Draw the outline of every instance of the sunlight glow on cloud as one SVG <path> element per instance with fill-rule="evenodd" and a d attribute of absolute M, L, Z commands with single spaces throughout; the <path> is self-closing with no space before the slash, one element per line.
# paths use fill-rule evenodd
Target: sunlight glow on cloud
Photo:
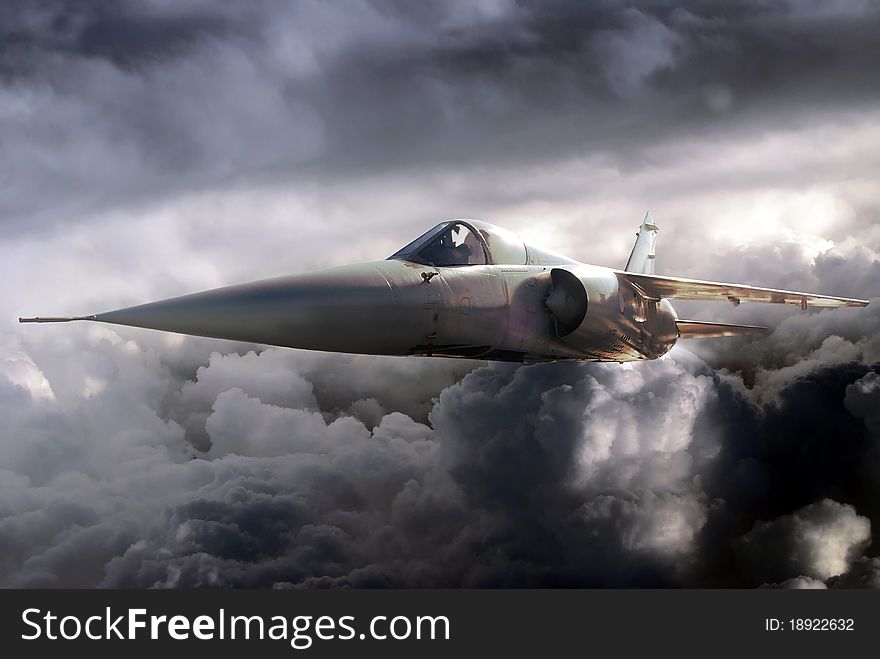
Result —
<path fill-rule="evenodd" d="M 692 586 L 877 587 L 880 582 L 877 446 L 880 441 L 880 125 L 877 42 L 880 11 L 870 3 L 749 3 L 749 12 L 703 3 L 554 3 L 552 13 L 543 6 L 499 1 L 439 3 L 167 3 L 0 5 L 0 172 L 0 308 L 0 418 L 0 587 Z M 526 240 L 591 263 L 621 268 L 647 209 L 659 224 L 657 273 L 872 298 L 868 309 L 817 312 L 698 303 L 675 305 L 681 316 L 769 325 L 767 337 L 677 346 L 666 358 L 643 364 L 508 364 L 312 353 L 99 325 L 20 326 L 17 315 L 90 313 L 258 278 L 386 257 L 441 219 L 478 217 L 521 233 Z"/>

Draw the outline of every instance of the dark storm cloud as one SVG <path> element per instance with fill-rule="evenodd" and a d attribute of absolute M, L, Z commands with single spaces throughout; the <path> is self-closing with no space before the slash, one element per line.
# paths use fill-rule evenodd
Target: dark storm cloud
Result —
<path fill-rule="evenodd" d="M 769 324 L 772 333 L 760 340 L 708 342 L 676 349 L 667 359 L 633 366 L 568 364 L 523 366 L 315 354 L 96 326 L 0 329 L 0 586 L 686 586 L 877 587 L 880 538 L 880 268 L 872 104 L 878 97 L 875 4 L 807 2 L 774 3 L 369 3 L 5 3 L 0 9 L 0 220 L 3 224 L 4 306 L 27 313 L 36 302 L 78 314 L 233 281 L 385 255 L 424 218 L 452 207 L 470 213 L 509 211 L 539 235 L 566 241 L 565 252 L 619 266 L 632 240 L 618 197 L 653 197 L 668 207 L 657 263 L 664 273 L 873 298 L 868 309 L 813 312 L 756 305 L 681 305 L 682 316 Z M 732 198 L 759 199 L 749 213 Z"/>
<path fill-rule="evenodd" d="M 303 361 L 296 352 L 272 349 L 256 354 L 214 355 L 189 381 L 175 377 L 154 353 L 100 332 L 78 347 L 73 382 L 54 376 L 46 346 L 30 345 L 32 357 L 10 355 L 0 399 L 11 436 L 29 441 L 6 444 L 0 451 L 4 586 L 532 586 L 709 585 L 744 586 L 865 585 L 871 582 L 873 548 L 880 523 L 876 405 L 880 367 L 854 363 L 828 366 L 781 385 L 777 402 L 757 405 L 728 380 L 682 350 L 670 359 L 634 366 L 566 364 L 479 367 L 463 378 L 455 362 L 396 360 L 388 378 L 372 385 L 351 383 L 375 416 L 366 423 L 344 390 L 320 405 L 314 393 L 340 377 L 367 371 L 350 358 L 320 355 Z M 433 397 L 427 425 L 391 409 L 398 395 L 418 414 L 418 398 Z M 51 374 L 52 394 L 39 385 L 37 362 Z M 426 368 L 451 380 L 423 377 Z"/>
<path fill-rule="evenodd" d="M 93 3 L 5 3 L 0 18 L 5 43 L 0 59 L 6 111 L 0 118 L 5 178 L 0 214 L 7 226 L 68 217 L 91 208 L 174 193 L 258 175 L 286 181 L 401 170 L 411 165 L 437 167 L 536 163 L 559 157 L 604 155 L 622 167 L 644 166 L 642 148 L 722 126 L 730 134 L 793 125 L 836 108 L 861 106 L 876 101 L 880 66 L 873 43 L 880 17 L 874 5 L 824 5 L 807 2 L 775 3 L 613 3 L 267 3 Z"/>
<path fill-rule="evenodd" d="M 729 437 L 703 477 L 707 495 L 718 504 L 702 534 L 707 557 L 723 563 L 706 566 L 707 574 L 715 575 L 716 585 L 738 582 L 742 577 L 740 562 L 744 557 L 758 579 L 780 581 L 791 576 L 792 566 L 808 559 L 797 552 L 820 550 L 824 539 L 831 542 L 837 531 L 828 527 L 816 532 L 815 548 L 792 532 L 808 519 L 855 519 L 855 510 L 871 522 L 845 523 L 840 532 L 859 539 L 848 543 L 854 547 L 869 540 L 869 530 L 877 531 L 878 513 L 876 492 L 880 484 L 876 463 L 880 449 L 876 433 L 870 432 L 862 418 L 850 412 L 853 398 L 864 382 L 875 379 L 880 366 L 853 363 L 822 367 L 794 380 L 780 390 L 778 400 L 759 409 L 747 405 L 725 386 L 718 388 L 723 393 L 716 408 L 706 410 L 707 428 L 720 428 Z M 824 578 L 836 573 L 817 566 L 810 571 L 800 567 L 799 574 Z M 787 535 L 789 544 L 771 550 L 776 533 Z M 792 512 L 830 498 L 836 503 L 813 507 L 794 516 Z M 849 503 L 854 509 L 842 509 L 837 502 Z M 729 540 L 746 532 L 733 547 Z M 876 552 L 876 535 L 869 553 Z M 837 546 L 846 548 L 848 542 L 842 541 Z"/>
<path fill-rule="evenodd" d="M 3 56 L 3 72 L 13 78 L 39 76 L 40 57 L 52 55 L 107 59 L 122 67 L 156 64 L 166 57 L 183 56 L 207 37 L 223 37 L 234 30 L 229 16 L 218 4 L 214 9 L 194 2 L 180 8 L 145 3 L 100 1 L 84 5 L 66 2 L 31 2 L 14 0 L 3 5 L 2 37 L 6 45 Z M 245 32 L 248 24 L 241 22 L 234 29 L 239 32 Z"/>

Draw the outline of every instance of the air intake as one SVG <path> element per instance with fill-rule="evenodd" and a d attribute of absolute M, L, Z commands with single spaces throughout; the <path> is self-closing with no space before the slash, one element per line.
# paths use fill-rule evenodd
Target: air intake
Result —
<path fill-rule="evenodd" d="M 587 292 L 578 277 L 566 270 L 555 268 L 551 270 L 551 286 L 546 305 L 553 315 L 555 320 L 557 336 L 561 338 L 570 334 L 580 327 L 586 315 L 588 303 Z"/>

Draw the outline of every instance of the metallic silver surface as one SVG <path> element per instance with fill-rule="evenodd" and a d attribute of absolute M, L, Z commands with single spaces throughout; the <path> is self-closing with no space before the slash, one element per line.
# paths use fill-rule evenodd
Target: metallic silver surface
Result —
<path fill-rule="evenodd" d="M 761 335 L 768 332 L 768 328 L 759 326 L 734 324 L 717 322 L 684 320 L 679 319 L 676 323 L 681 338 L 710 338 L 736 336 L 751 335 Z"/>
<path fill-rule="evenodd" d="M 657 299 L 670 298 L 694 300 L 713 300 L 726 299 L 734 306 L 738 306 L 743 302 L 756 302 L 786 304 L 792 304 L 802 307 L 865 307 L 869 302 L 865 300 L 742 285 L 631 273 L 623 273 L 630 284 L 639 290 L 643 296 Z"/>
<path fill-rule="evenodd" d="M 625 271 L 589 265 L 532 245 L 501 228 L 477 220 L 453 220 L 441 223 L 384 261 L 337 267 L 231 286 L 87 316 L 19 318 L 20 322 L 60 322 L 90 320 L 194 335 L 305 349 L 368 354 L 441 356 L 511 361 L 591 360 L 620 362 L 659 358 L 681 338 L 700 338 L 760 333 L 764 328 L 678 319 L 668 298 L 798 304 L 802 306 L 866 306 L 863 300 L 653 275 L 657 227 L 646 215 Z"/>
<path fill-rule="evenodd" d="M 654 224 L 649 211 L 639 228 L 639 232 L 636 234 L 638 238 L 634 245 L 626 266 L 624 271 L 653 275 L 655 270 L 655 251 L 656 239 L 659 228 Z"/>

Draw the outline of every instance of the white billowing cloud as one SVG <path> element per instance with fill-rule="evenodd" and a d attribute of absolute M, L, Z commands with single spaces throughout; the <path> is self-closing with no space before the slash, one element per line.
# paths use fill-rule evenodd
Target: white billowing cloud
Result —
<path fill-rule="evenodd" d="M 827 589 L 825 582 L 811 577 L 799 576 L 784 581 L 777 586 L 786 589 Z"/>
<path fill-rule="evenodd" d="M 829 499 L 799 509 L 791 514 L 758 525 L 741 539 L 741 545 L 756 562 L 766 561 L 767 569 L 820 579 L 825 579 L 845 573 L 860 551 L 870 540 L 870 521 L 858 515 L 852 506 L 843 505 Z M 784 553 L 779 556 L 771 556 L 771 546 Z"/>
<path fill-rule="evenodd" d="M 2 358 L 2 371 L 5 375 L 9 383 L 26 389 L 32 397 L 53 400 L 55 395 L 45 376 L 29 357 L 24 352 L 5 347 L 0 347 L 0 358 Z"/>
<path fill-rule="evenodd" d="M 260 403 L 288 408 L 316 411 L 319 406 L 313 395 L 312 385 L 294 369 L 295 354 L 290 351 L 266 350 L 258 353 L 250 351 L 243 355 L 237 353 L 224 355 L 213 352 L 207 365 L 199 367 L 195 374 L 195 378 L 183 384 L 179 397 L 175 399 L 173 413 L 188 431 L 190 441 L 201 448 L 209 447 L 203 434 L 210 431 L 207 424 L 214 408 L 214 414 L 218 412 L 215 403 L 219 396 L 234 389 Z"/>
<path fill-rule="evenodd" d="M 623 551 L 673 558 L 688 557 L 695 549 L 696 536 L 706 521 L 706 511 L 702 502 L 695 496 L 659 494 L 650 491 L 630 501 L 607 495 L 598 496 L 579 508 L 578 514 L 584 522 L 592 526 L 609 520 L 613 523 Z"/>
<path fill-rule="evenodd" d="M 233 388 L 218 395 L 213 405 L 213 413 L 207 418 L 206 429 L 211 439 L 210 455 L 220 456 L 230 453 L 242 455 L 271 457 L 294 453 L 307 453 L 318 454 L 337 450 L 351 442 L 361 443 L 370 437 L 364 425 L 350 418 L 335 420 L 328 427 L 320 413 L 262 403 L 259 399 L 248 397 L 241 389 Z"/>
<path fill-rule="evenodd" d="M 663 359 L 652 365 L 598 366 L 574 390 L 567 385 L 543 392 L 536 437 L 549 444 L 554 442 L 559 430 L 557 423 L 560 413 L 578 416 L 581 427 L 574 454 L 573 484 L 597 490 L 605 488 L 627 489 L 635 487 L 653 487 L 680 488 L 690 469 L 689 447 L 696 417 L 710 394 L 711 377 L 692 373 L 690 364 L 670 359 Z"/>

